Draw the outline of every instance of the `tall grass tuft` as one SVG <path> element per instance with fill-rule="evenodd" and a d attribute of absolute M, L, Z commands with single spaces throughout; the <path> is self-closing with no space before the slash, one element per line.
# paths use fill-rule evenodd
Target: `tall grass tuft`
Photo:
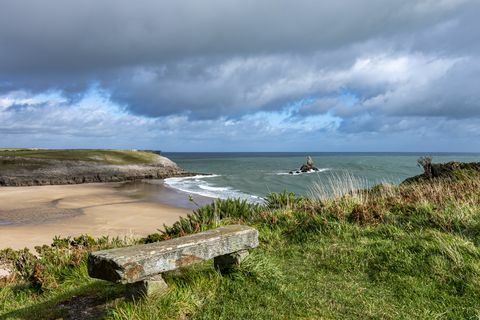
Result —
<path fill-rule="evenodd" d="M 363 203 L 367 200 L 368 194 L 367 190 L 368 186 L 368 181 L 364 178 L 357 177 L 348 171 L 344 171 L 340 173 L 333 173 L 328 176 L 327 183 L 315 182 L 311 187 L 309 191 L 309 198 L 315 200 L 324 201 L 330 199 L 343 197 L 347 195 Z"/>

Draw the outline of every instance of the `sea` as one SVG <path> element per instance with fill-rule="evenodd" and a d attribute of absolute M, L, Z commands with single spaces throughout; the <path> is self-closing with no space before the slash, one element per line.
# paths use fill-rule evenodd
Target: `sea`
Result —
<path fill-rule="evenodd" d="M 422 169 L 417 164 L 417 159 L 422 156 L 431 156 L 434 163 L 440 163 L 452 161 L 471 162 L 480 162 L 480 153 L 324 153 L 307 152 L 291 153 L 280 152 L 270 153 L 174 153 L 164 152 L 163 155 L 174 161 L 181 167 L 189 171 L 198 173 L 197 176 L 165 179 L 163 183 L 168 187 L 185 194 L 194 195 L 210 198 L 239 198 L 254 202 L 261 202 L 264 196 L 271 192 L 281 192 L 285 190 L 306 196 L 311 196 L 318 192 L 318 187 L 327 186 L 321 190 L 334 192 L 330 186 L 340 180 L 350 179 L 356 181 L 359 186 L 366 187 L 381 183 L 399 184 L 405 179 L 422 173 Z M 306 156 L 311 156 L 318 171 L 299 174 L 289 174 L 298 169 L 306 160 Z"/>

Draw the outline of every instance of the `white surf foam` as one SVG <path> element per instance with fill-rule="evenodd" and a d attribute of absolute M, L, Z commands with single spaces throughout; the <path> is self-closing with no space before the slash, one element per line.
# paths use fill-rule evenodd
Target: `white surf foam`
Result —
<path fill-rule="evenodd" d="M 316 171 L 314 170 L 310 170 L 306 172 L 302 172 L 290 171 L 293 173 L 288 172 L 284 172 L 276 173 L 276 175 L 298 175 L 314 173 L 319 173 L 331 170 L 330 168 L 320 168 Z"/>
<path fill-rule="evenodd" d="M 224 199 L 231 198 L 238 198 L 257 203 L 262 201 L 261 198 L 256 196 L 247 194 L 229 187 L 221 187 L 213 185 L 212 183 L 208 181 L 210 178 L 219 177 L 219 175 L 196 175 L 198 176 L 186 177 L 180 177 L 164 179 L 164 183 L 168 186 L 187 193 L 195 194 L 207 197 Z"/>

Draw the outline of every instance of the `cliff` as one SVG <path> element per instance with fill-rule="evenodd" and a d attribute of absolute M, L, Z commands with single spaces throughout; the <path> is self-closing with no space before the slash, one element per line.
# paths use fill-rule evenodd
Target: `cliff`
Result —
<path fill-rule="evenodd" d="M 177 176 L 186 176 L 192 174 L 180 168 L 172 161 L 153 152 L 130 150 L 49 150 L 27 149 L 0 149 L 0 186 L 21 186 L 44 185 L 74 184 L 100 182 L 116 182 L 143 179 L 159 179 Z"/>

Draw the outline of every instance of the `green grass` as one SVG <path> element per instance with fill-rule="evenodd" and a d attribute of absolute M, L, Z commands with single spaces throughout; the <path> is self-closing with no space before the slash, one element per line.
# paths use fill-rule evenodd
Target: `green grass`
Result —
<path fill-rule="evenodd" d="M 0 149 L 0 157 L 8 157 L 10 158 L 0 159 L 0 168 L 6 169 L 7 168 L 11 169 L 17 167 L 28 166 L 32 168 L 45 166 L 45 160 L 53 160 L 84 161 L 94 163 L 121 165 L 130 164 L 150 164 L 155 162 L 158 156 L 150 152 L 127 150 L 113 150 L 91 149 L 61 149 L 57 150 L 51 149 Z M 11 157 L 18 157 L 21 159 L 15 159 Z"/>
<path fill-rule="evenodd" d="M 2 252 L 3 259 L 15 262 L 19 271 L 25 270 L 18 280 L 0 290 L 0 315 L 7 319 L 44 318 L 66 316 L 65 302 L 90 296 L 89 305 L 99 306 L 106 319 L 386 319 L 480 319 L 480 180 L 453 181 L 441 181 L 401 186 L 379 186 L 369 189 L 350 191 L 331 199 L 300 198 L 287 192 L 269 195 L 265 206 L 251 205 L 239 200 L 218 200 L 214 204 L 200 208 L 171 226 L 138 242 L 149 242 L 167 239 L 232 223 L 241 223 L 255 226 L 260 232 L 260 244 L 237 269 L 228 275 L 220 276 L 209 261 L 165 274 L 170 288 L 166 295 L 133 301 L 123 299 L 121 286 L 91 279 L 86 274 L 85 256 L 87 251 L 130 244 L 116 239 L 94 240 L 88 237 L 73 239 L 56 239 L 52 248 L 42 247 L 38 259 L 23 252 Z M 45 269 L 32 279 L 31 275 L 35 264 L 41 264 Z"/>
<path fill-rule="evenodd" d="M 83 263 L 76 268 L 62 271 L 61 283 L 53 288 L 46 289 L 45 291 L 41 291 L 31 286 L 23 284 L 9 286 L 0 290 L 0 311 L 0 319 L 57 319 L 67 316 L 69 312 L 65 305 L 70 301 L 75 304 L 76 297 L 93 297 L 89 307 L 97 305 L 102 305 L 112 301 L 122 295 L 123 291 L 122 287 L 118 285 L 112 285 L 104 282 L 91 279 L 88 275 L 85 263 Z"/>

